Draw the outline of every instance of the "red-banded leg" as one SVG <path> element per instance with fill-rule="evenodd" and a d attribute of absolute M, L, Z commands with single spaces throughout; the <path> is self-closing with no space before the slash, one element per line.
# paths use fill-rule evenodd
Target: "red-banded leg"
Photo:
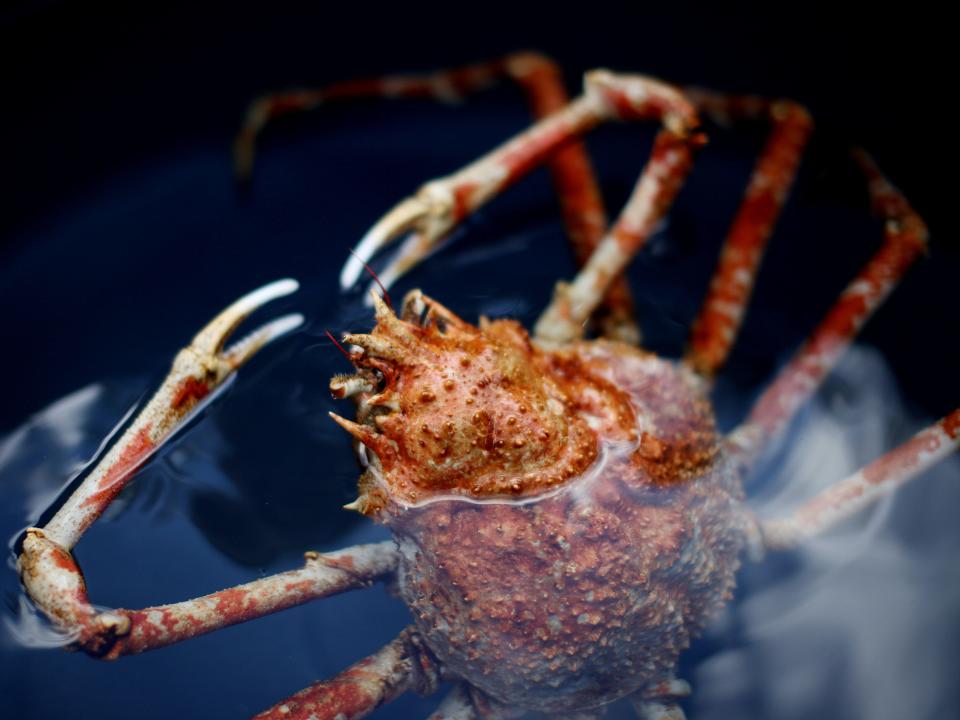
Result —
<path fill-rule="evenodd" d="M 93 656 L 110 659 L 156 649 L 314 600 L 354 589 L 367 587 L 376 580 L 390 576 L 396 567 L 398 559 L 393 541 L 349 548 L 323 555 L 307 552 L 304 567 L 264 578 L 187 601 L 137 610 L 121 609 L 99 610 L 90 603 L 83 575 L 69 551 L 49 539 L 41 529 L 32 528 L 27 531 L 18 565 L 23 583 L 32 600 L 65 635 L 70 642 Z"/>
<path fill-rule="evenodd" d="M 747 468 L 770 442 L 785 428 L 800 407 L 816 390 L 864 324 L 891 292 L 910 266 L 927 247 L 927 227 L 899 191 L 886 180 L 868 155 L 856 150 L 855 158 L 865 174 L 874 210 L 884 219 L 884 243 L 844 291 L 813 333 L 757 401 L 747 419 L 729 437 L 730 448 Z M 960 412 L 960 407 L 908 441 L 852 475 L 821 492 L 784 519 L 758 520 L 759 549 L 782 549 L 792 547 L 842 521 L 889 493 L 960 448 Z"/>
<path fill-rule="evenodd" d="M 355 664 L 332 679 L 316 683 L 257 715 L 256 720 L 353 720 L 367 716 L 378 707 L 391 701 L 404 692 L 411 690 L 423 694 L 435 692 L 438 682 L 438 670 L 419 641 L 414 628 L 407 628 L 394 640 L 379 651 Z"/>
<path fill-rule="evenodd" d="M 271 120 L 282 115 L 313 110 L 338 101 L 371 98 L 429 99 L 450 102 L 485 89 L 504 79 L 515 82 L 524 92 L 533 116 L 540 119 L 565 107 L 569 101 L 560 69 L 551 59 L 537 53 L 519 52 L 489 61 L 426 74 L 399 75 L 342 82 L 318 89 L 302 89 L 265 95 L 252 103 L 235 142 L 234 158 L 237 177 L 244 180 L 251 174 L 257 137 Z M 584 146 L 579 142 L 571 142 L 556 152 L 548 164 L 560 202 L 565 225 L 578 263 L 584 263 L 603 236 L 607 223 L 603 200 Z M 633 314 L 633 302 L 625 279 L 620 278 L 612 284 L 597 319 L 606 335 L 635 342 L 639 337 Z M 427 238 L 414 231 L 391 264 L 381 275 L 381 280 L 388 286 L 432 250 L 441 238 Z M 349 263 L 342 277 L 344 286 L 353 285 L 375 249 L 362 242 L 357 249 L 357 260 Z"/>
<path fill-rule="evenodd" d="M 612 230 L 606 235 L 590 258 L 571 283 L 558 283 L 552 301 L 535 324 L 534 333 L 538 339 L 558 343 L 565 343 L 582 336 L 584 328 L 614 278 L 621 274 L 629 262 L 640 250 L 669 210 L 692 165 L 692 149 L 702 142 L 701 136 L 688 136 L 664 128 L 657 136 L 651 156 L 632 194 Z"/>
<path fill-rule="evenodd" d="M 422 259 L 431 248 L 469 214 L 482 206 L 538 165 L 547 161 L 566 144 L 605 121 L 660 120 L 664 127 L 656 139 L 653 154 L 623 212 L 612 230 L 606 233 L 571 286 L 563 286 L 537 326 L 537 336 L 547 340 L 562 341 L 581 336 L 585 324 L 613 282 L 668 209 L 690 167 L 693 148 L 702 143 L 702 137 L 696 134 L 697 116 L 691 104 L 673 87 L 643 76 L 619 75 L 600 70 L 586 74 L 584 94 L 490 153 L 452 175 L 426 183 L 414 196 L 401 202 L 369 231 L 340 275 L 343 286 L 349 286 L 358 278 L 363 262 L 397 236 L 413 231 L 412 239 L 382 274 L 389 281 Z"/>
<path fill-rule="evenodd" d="M 170 373 L 137 417 L 80 484 L 45 527 L 27 530 L 17 564 L 27 594 L 70 641 L 93 655 L 110 658 L 160 647 L 321 597 L 363 586 L 392 573 L 398 560 L 392 542 L 360 546 L 325 555 L 307 553 L 305 567 L 183 602 L 138 610 L 99 610 L 89 603 L 84 577 L 70 552 L 85 531 L 98 518 L 154 452 L 167 441 L 263 346 L 301 324 L 302 316 L 289 315 L 273 320 L 225 348 L 228 339 L 244 319 L 270 300 L 292 293 L 298 287 L 294 280 L 282 280 L 259 289 L 238 300 L 212 320 L 175 359 Z"/>
<path fill-rule="evenodd" d="M 731 448 L 748 464 L 787 425 L 801 405 L 812 395 L 864 324 L 890 293 L 915 260 L 926 250 L 928 233 L 925 224 L 899 191 L 889 183 L 866 153 L 857 150 L 855 157 L 866 176 L 874 209 L 884 220 L 884 240 L 880 248 L 848 286 L 820 324 L 756 402 L 746 421 L 733 431 L 730 437 Z"/>
<path fill-rule="evenodd" d="M 906 442 L 850 476 L 838 482 L 816 495 L 786 518 L 760 521 L 760 529 L 764 547 L 771 549 L 784 549 L 793 547 L 842 521 L 886 495 L 960 448 L 960 407 L 936 423 L 919 432 Z"/>
<path fill-rule="evenodd" d="M 772 128 L 752 172 L 744 197 L 726 237 L 715 273 L 702 307 L 692 326 L 688 349 L 684 362 L 701 375 L 711 377 L 723 365 L 736 339 L 766 246 L 794 180 L 806 142 L 812 130 L 810 114 L 801 106 L 788 100 L 772 100 L 751 96 L 729 96 L 698 89 L 686 89 L 685 94 L 703 115 L 724 126 L 741 119 L 753 120 L 766 119 Z"/>

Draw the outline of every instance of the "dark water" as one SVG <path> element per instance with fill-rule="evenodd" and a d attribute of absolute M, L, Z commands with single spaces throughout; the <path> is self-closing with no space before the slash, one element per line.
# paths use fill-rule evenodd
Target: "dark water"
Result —
<path fill-rule="evenodd" d="M 261 313 L 304 312 L 305 329 L 260 354 L 200 420 L 154 460 L 76 549 L 95 604 L 132 607 L 171 602 L 296 566 L 304 549 L 327 550 L 386 537 L 384 530 L 338 508 L 352 498 L 357 471 L 347 440 L 325 414 L 349 409 L 329 399 L 327 378 L 348 368 L 322 332 L 369 328 L 371 320 L 357 293 L 339 294 L 335 280 L 348 248 L 386 208 L 427 178 L 455 169 L 524 124 L 525 115 L 509 93 L 496 94 L 465 109 L 408 105 L 333 111 L 324 117 L 287 124 L 267 138 L 251 196 L 239 199 L 231 183 L 226 139 L 184 145 L 169 154 L 126 166 L 18 232 L 18 251 L 0 271 L 2 306 L 11 309 L 8 352 L 24 353 L 14 395 L 60 398 L 9 419 L 0 442 L 0 534 L 12 541 L 45 510 L 132 405 L 159 381 L 175 351 L 225 303 L 266 281 L 289 275 L 301 281 L 302 291 Z M 960 464 L 955 457 L 854 524 L 804 549 L 743 570 L 739 598 L 683 660 L 682 675 L 694 685 L 690 717 L 851 718 L 956 717 L 960 710 L 955 678 L 960 656 L 960 524 Z M 9 556 L 0 576 L 0 706 L 5 717 L 245 717 L 377 649 L 409 621 L 405 608 L 379 587 L 337 597 L 141 656 L 106 664 L 60 650 L 58 639 L 24 600 Z M 955 312 L 940 302 L 941 290 L 959 269 L 936 254 L 915 272 L 752 482 L 758 508 L 784 508 L 855 469 L 960 402 L 960 383 L 943 370 L 942 356 L 955 357 Z M 773 243 L 741 343 L 716 391 L 720 420 L 728 429 L 873 248 L 879 235 L 840 151 L 823 145 L 813 156 Z M 532 321 L 549 298 L 552 282 L 572 272 L 545 174 L 539 173 L 481 214 L 393 293 L 419 286 L 472 321 L 481 313 Z M 746 133 L 716 140 L 702 159 L 672 218 L 632 272 L 650 348 L 677 356 L 760 138 Z M 649 133 L 618 129 L 601 132 L 595 144 L 613 208 L 625 198 L 649 144 Z M 438 700 L 407 696 L 375 715 L 384 718 L 426 717 Z M 609 717 L 631 716 L 618 705 Z"/>

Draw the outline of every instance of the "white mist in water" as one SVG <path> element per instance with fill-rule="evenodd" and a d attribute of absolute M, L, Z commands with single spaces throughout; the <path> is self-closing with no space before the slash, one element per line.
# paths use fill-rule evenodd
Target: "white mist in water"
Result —
<path fill-rule="evenodd" d="M 49 507 L 65 484 L 63 478 L 75 476 L 86 464 L 77 462 L 76 451 L 88 438 L 84 431 L 101 401 L 102 389 L 99 384 L 91 384 L 66 396 L 52 404 L 0 442 L 0 477 L 26 489 L 26 516 L 34 520 Z M 36 463 L 36 457 L 43 457 L 46 462 Z"/>
<path fill-rule="evenodd" d="M 955 561 L 960 535 L 956 517 L 960 502 L 960 459 L 953 456 L 871 510 L 806 545 L 789 558 L 797 563 L 784 577 L 764 582 L 761 567 L 744 571 L 739 602 L 714 628 L 718 641 L 729 648 L 730 635 L 737 633 L 739 646 L 722 651 L 696 666 L 692 716 L 702 719 L 762 717 L 776 719 L 835 717 L 870 720 L 957 717 L 960 710 L 955 687 L 960 650 L 957 627 L 960 610 L 960 567 Z M 889 369 L 877 352 L 854 347 L 805 412 L 755 480 L 751 502 L 761 516 L 778 516 L 895 446 L 932 420 L 908 417 Z M 765 563 L 784 562 L 784 557 L 770 556 Z"/>

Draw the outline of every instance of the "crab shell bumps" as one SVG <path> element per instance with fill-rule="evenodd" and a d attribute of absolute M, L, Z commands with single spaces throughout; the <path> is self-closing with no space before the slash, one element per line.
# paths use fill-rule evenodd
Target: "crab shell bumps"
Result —
<path fill-rule="evenodd" d="M 680 652 L 730 596 L 751 521 L 743 511 L 740 480 L 716 433 L 710 407 L 693 375 L 667 361 L 620 343 L 598 340 L 557 347 L 539 347 L 516 321 L 483 319 L 474 327 L 417 291 L 408 295 L 399 316 L 377 298 L 375 327 L 368 335 L 345 335 L 358 373 L 334 378 L 330 387 L 337 397 L 353 395 L 358 407 L 356 423 L 334 416 L 355 438 L 364 469 L 355 508 L 391 528 L 402 552 L 398 587 L 425 641 L 447 674 L 466 679 L 492 699 L 524 708 L 568 711 L 598 706 L 670 679 Z"/>

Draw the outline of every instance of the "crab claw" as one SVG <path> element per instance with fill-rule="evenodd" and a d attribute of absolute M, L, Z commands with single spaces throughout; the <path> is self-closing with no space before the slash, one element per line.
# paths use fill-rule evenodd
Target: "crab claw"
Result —
<path fill-rule="evenodd" d="M 361 240 L 342 269 L 340 277 L 341 288 L 346 290 L 356 283 L 365 266 L 377 252 L 399 236 L 408 233 L 404 242 L 385 268 L 379 274 L 380 282 L 387 288 L 400 277 L 424 259 L 450 231 L 456 223 L 453 210 L 454 202 L 447 183 L 443 181 L 434 181 L 423 186 L 417 194 L 400 202 L 374 225 Z"/>
<path fill-rule="evenodd" d="M 220 387 L 234 372 L 268 343 L 301 325 L 304 319 L 301 314 L 289 314 L 268 322 L 226 347 L 226 342 L 241 323 L 254 312 L 268 302 L 295 292 L 299 286 L 294 279 L 282 279 L 258 288 L 237 300 L 221 312 L 195 335 L 191 343 L 176 356 L 172 369 L 150 403 L 159 402 L 164 411 L 160 425 L 173 428 L 182 423 L 184 415 L 193 409 L 197 402 Z"/>
<path fill-rule="evenodd" d="M 46 537 L 69 552 L 89 525 L 93 523 L 150 457 L 196 414 L 234 374 L 237 369 L 268 343 L 302 324 L 304 318 L 298 314 L 285 315 L 261 326 L 226 348 L 225 344 L 235 330 L 249 315 L 269 301 L 289 294 L 298 289 L 297 281 L 286 279 L 268 284 L 240 298 L 210 321 L 175 358 L 170 371 L 161 385 L 120 437 L 98 461 L 44 529 Z"/>
<path fill-rule="evenodd" d="M 195 336 L 190 346 L 195 351 L 225 363 L 229 370 L 234 370 L 241 366 L 266 344 L 300 326 L 304 318 L 299 314 L 289 314 L 268 322 L 240 339 L 224 351 L 224 345 L 234 331 L 247 317 L 266 303 L 295 292 L 299 286 L 296 280 L 287 278 L 267 284 L 238 299 L 215 317 Z"/>

